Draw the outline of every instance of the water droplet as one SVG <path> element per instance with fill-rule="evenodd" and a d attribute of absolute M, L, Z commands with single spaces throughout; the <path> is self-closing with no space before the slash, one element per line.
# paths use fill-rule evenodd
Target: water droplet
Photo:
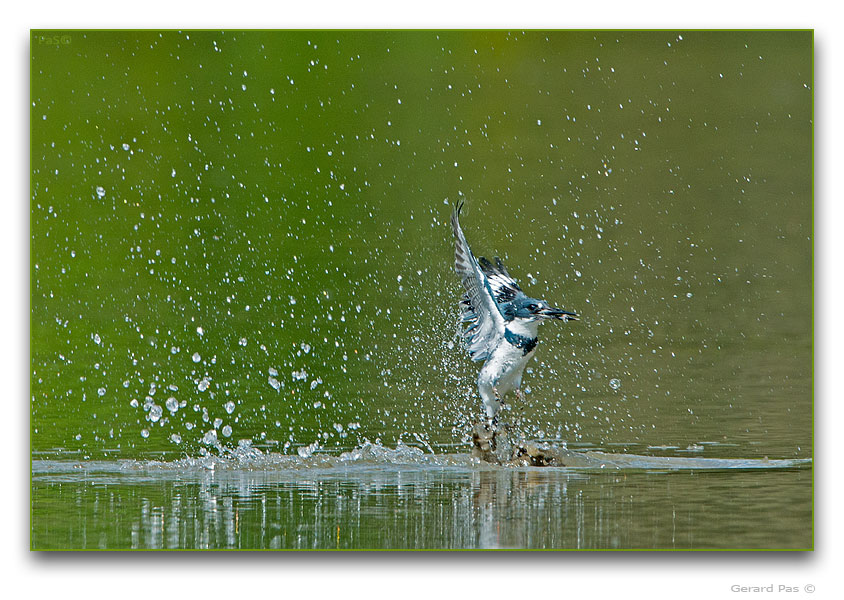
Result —
<path fill-rule="evenodd" d="M 231 426 L 227 425 L 225 425 L 222 429 L 222 434 L 226 437 L 230 437 L 232 432 L 232 430 Z"/>
<path fill-rule="evenodd" d="M 105 197 L 106 193 L 105 189 L 101 186 L 97 186 L 95 190 L 98 198 L 102 198 Z"/>
<path fill-rule="evenodd" d="M 207 378 L 203 378 L 199 383 L 197 387 L 198 391 L 203 392 L 207 390 L 210 384 L 209 380 Z"/>
<path fill-rule="evenodd" d="M 234 402 L 232 401 L 228 401 L 224 406 L 225 409 L 228 414 L 232 414 L 234 411 L 236 406 Z"/>
<path fill-rule="evenodd" d="M 179 407 L 179 402 L 173 397 L 169 397 L 165 403 L 165 407 L 172 413 L 178 412 Z"/>
<path fill-rule="evenodd" d="M 150 433 L 148 429 L 144 428 L 145 429 L 142 429 L 140 433 L 143 438 L 148 438 Z"/>
<path fill-rule="evenodd" d="M 194 363 L 197 363 L 201 361 L 201 357 L 199 353 L 197 352 L 196 352 L 192 355 L 192 359 Z"/>
<path fill-rule="evenodd" d="M 614 390 L 616 390 L 620 388 L 621 387 L 621 383 L 620 379 L 616 378 L 612 378 L 609 382 L 609 386 Z"/>
<path fill-rule="evenodd" d="M 303 446 L 298 448 L 297 451 L 298 455 L 303 458 L 307 458 L 311 456 L 318 446 L 318 442 L 314 442 L 308 446 Z"/>
<path fill-rule="evenodd" d="M 163 414 L 163 409 L 159 406 L 154 404 L 149 407 L 149 413 L 148 417 L 151 422 L 158 422 Z"/>

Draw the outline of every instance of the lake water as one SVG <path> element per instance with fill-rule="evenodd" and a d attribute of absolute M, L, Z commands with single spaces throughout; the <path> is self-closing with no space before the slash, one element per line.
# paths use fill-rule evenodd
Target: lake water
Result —
<path fill-rule="evenodd" d="M 31 43 L 30 378 L 33 548 L 811 548 L 813 428 L 813 41 L 811 32 L 600 31 L 35 32 Z M 500 256 L 527 293 L 581 314 L 580 322 L 544 324 L 536 356 L 525 376 L 525 402 L 505 415 L 522 434 L 570 449 L 646 457 L 611 467 L 491 468 L 468 459 L 470 425 L 481 413 L 475 385 L 478 367 L 461 347 L 449 214 L 457 199 L 467 200 L 462 226 L 476 255 Z M 657 462 L 665 456 L 705 461 L 678 469 Z M 340 459 L 364 448 L 379 448 L 384 457 Z M 260 453 L 244 462 L 244 447 Z"/>
<path fill-rule="evenodd" d="M 503 468 L 480 464 L 466 455 L 447 454 L 431 455 L 409 447 L 394 449 L 366 446 L 341 458 L 329 456 L 304 458 L 260 455 L 237 459 L 185 459 L 176 462 L 136 461 L 38 461 L 33 464 L 33 544 L 34 548 L 133 549 L 578 549 L 811 548 L 811 470 L 806 463 L 685 459 L 692 462 L 676 468 L 643 465 L 618 467 L 597 461 L 583 468 Z M 770 523 L 770 511 L 780 511 L 781 517 Z"/>

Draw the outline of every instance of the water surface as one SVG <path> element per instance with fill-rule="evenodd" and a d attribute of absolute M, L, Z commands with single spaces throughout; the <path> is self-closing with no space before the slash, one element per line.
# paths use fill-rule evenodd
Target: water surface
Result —
<path fill-rule="evenodd" d="M 249 453 L 175 461 L 36 461 L 33 465 L 33 548 L 117 549 L 575 549 L 810 548 L 813 533 L 804 526 L 811 519 L 810 466 L 806 461 L 743 460 L 657 457 L 589 451 L 564 451 L 578 467 L 509 468 L 484 464 L 465 454 L 429 454 L 408 446 L 391 449 L 369 444 L 341 456 L 315 455 L 307 458 Z M 767 515 L 775 509 L 782 515 L 772 524 Z"/>

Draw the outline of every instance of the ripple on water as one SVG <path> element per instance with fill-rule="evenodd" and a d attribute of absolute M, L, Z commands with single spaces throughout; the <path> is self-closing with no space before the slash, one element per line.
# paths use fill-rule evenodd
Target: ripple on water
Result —
<path fill-rule="evenodd" d="M 157 472 L 164 475 L 169 472 L 179 475 L 191 470 L 236 471 L 306 471 L 382 469 L 391 467 L 395 470 L 421 469 L 496 470 L 510 470 L 519 469 L 587 472 L 591 471 L 630 470 L 657 472 L 685 470 L 767 470 L 812 468 L 811 458 L 785 459 L 746 459 L 708 458 L 693 456 L 655 456 L 587 450 L 570 450 L 564 446 L 551 443 L 537 443 L 546 455 L 555 458 L 548 466 L 539 467 L 517 462 L 501 465 L 487 463 L 467 453 L 452 452 L 434 453 L 400 442 L 393 448 L 368 441 L 346 452 L 331 454 L 321 451 L 317 443 L 299 447 L 296 456 L 263 451 L 243 441 L 234 449 L 217 446 L 218 454 L 206 451 L 203 456 L 182 458 L 170 461 L 154 460 L 84 461 L 58 460 L 33 460 L 32 475 L 63 471 Z M 212 446 L 217 440 L 215 429 L 206 433 Z"/>

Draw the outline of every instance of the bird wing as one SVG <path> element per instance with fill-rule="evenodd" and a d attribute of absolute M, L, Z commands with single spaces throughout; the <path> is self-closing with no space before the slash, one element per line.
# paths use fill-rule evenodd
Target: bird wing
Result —
<path fill-rule="evenodd" d="M 459 215 L 463 206 L 462 200 L 455 207 L 452 213 L 451 221 L 455 238 L 455 270 L 460 277 L 466 292 L 460 303 L 463 322 L 470 324 L 463 334 L 473 361 L 485 360 L 489 357 L 499 338 L 504 335 L 505 325 L 504 318 L 499 308 L 490 280 L 472 253 L 459 224 Z"/>
<path fill-rule="evenodd" d="M 495 257 L 496 264 L 494 265 L 484 257 L 479 257 L 478 262 L 490 285 L 494 297 L 499 304 L 509 302 L 515 299 L 519 293 L 523 293 L 517 282 L 509 275 L 500 258 Z"/>

